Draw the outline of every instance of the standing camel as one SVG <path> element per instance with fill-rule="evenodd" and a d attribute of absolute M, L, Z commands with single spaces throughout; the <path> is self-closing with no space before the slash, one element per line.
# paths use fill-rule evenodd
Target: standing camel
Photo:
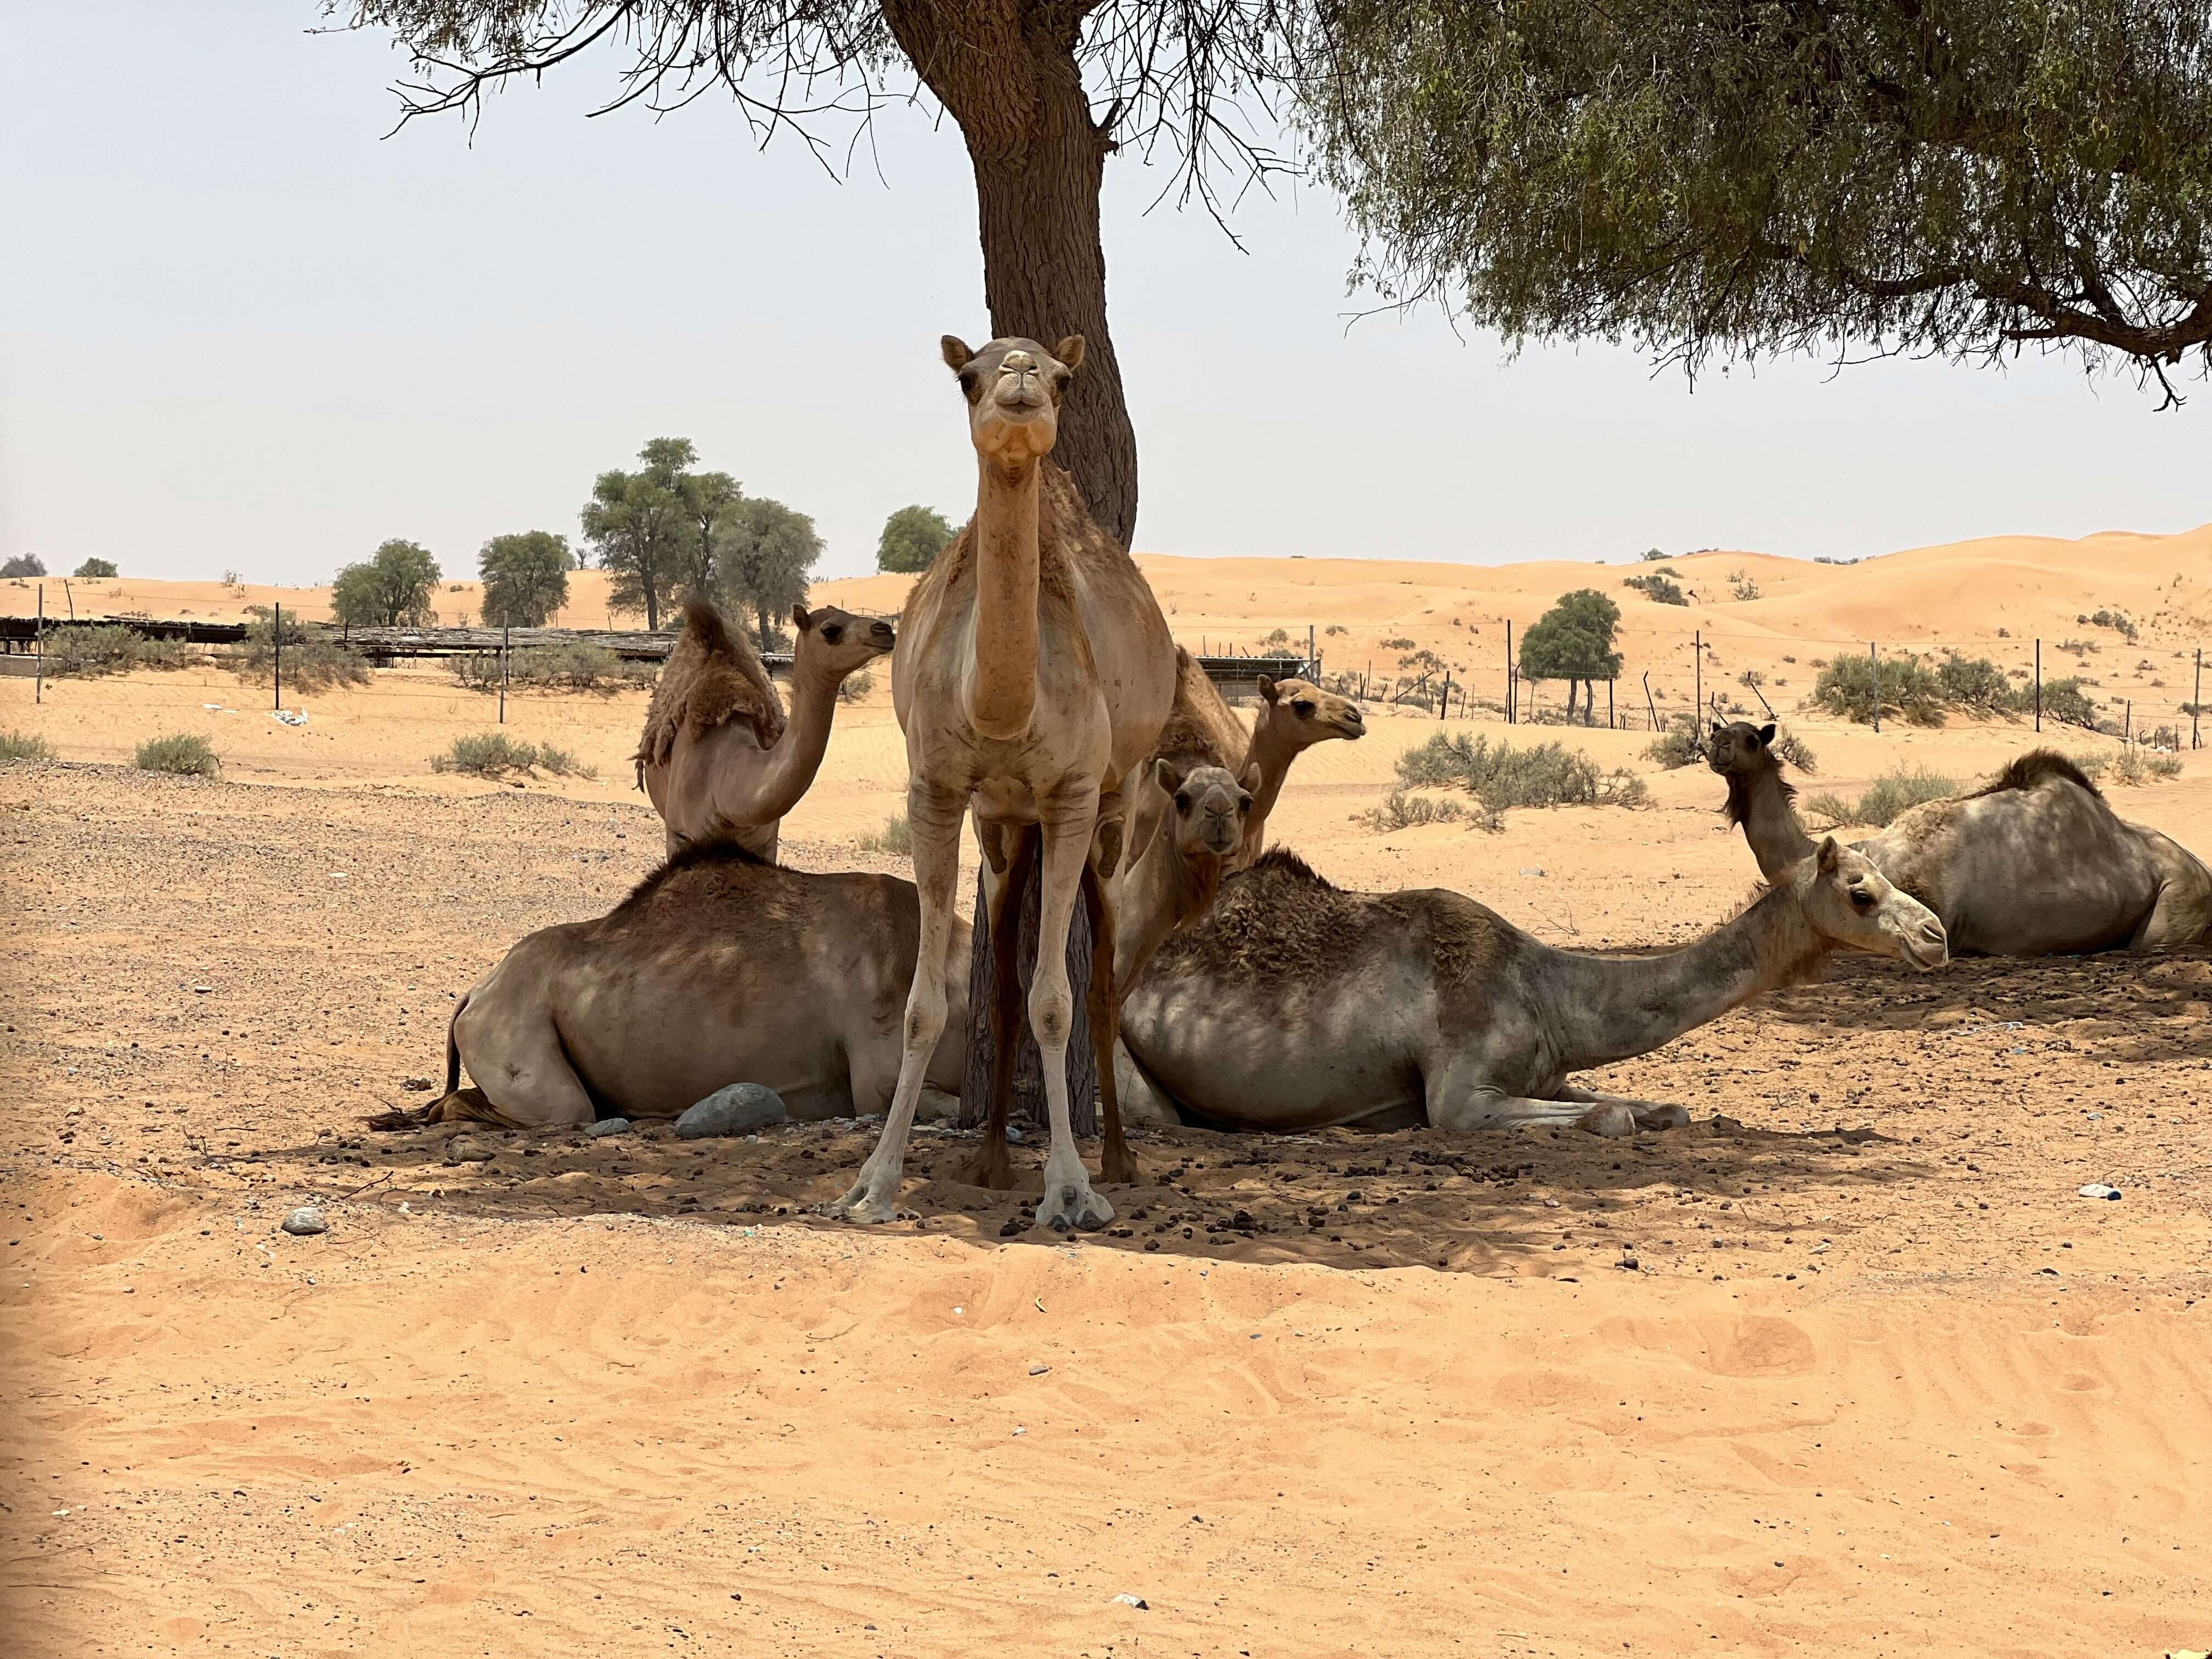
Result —
<path fill-rule="evenodd" d="M 684 632 L 658 682 L 635 761 L 638 781 L 665 822 L 671 857 L 695 842 L 730 838 L 766 860 L 776 857 L 781 818 L 806 793 L 826 750 L 840 689 L 850 674 L 893 649 L 895 635 L 889 623 L 830 607 L 795 607 L 792 712 L 788 725 L 768 675 L 750 645 L 709 601 L 696 597 L 685 607 Z"/>
<path fill-rule="evenodd" d="M 1464 1131 L 1522 1124 L 1571 1124 L 1606 1136 L 1686 1123 L 1683 1107 L 1597 1095 L 1568 1085 L 1570 1073 L 1643 1054 L 1765 991 L 1807 977 L 1829 951 L 1843 948 L 1899 958 L 1924 972 L 1947 959 L 1942 927 L 1924 906 L 1892 886 L 1867 859 L 1827 838 L 1733 920 L 1692 945 L 1652 957 L 1606 957 L 1554 949 L 1536 941 L 1476 902 L 1443 889 L 1371 895 L 1339 890 L 1279 847 L 1224 884 L 1211 915 L 1164 945 L 1124 1008 L 1121 1035 L 1137 1073 L 1179 1111 L 1209 1126 L 1240 1130 L 1294 1131 L 1343 1124 Z"/>
<path fill-rule="evenodd" d="M 1364 713 L 1357 703 L 1301 679 L 1256 680 L 1261 702 L 1250 734 L 1187 649 L 1176 647 L 1177 680 L 1174 704 L 1154 753 L 1184 768 L 1202 765 L 1221 768 L 1243 779 L 1255 767 L 1259 779 L 1247 783 L 1254 796 L 1239 848 L 1229 864 L 1231 871 L 1247 868 L 1259 857 L 1264 845 L 1265 826 L 1293 762 L 1307 747 L 1334 738 L 1357 740 L 1364 735 Z M 1131 805 L 1127 858 L 1146 844 L 1166 797 L 1156 788 L 1139 788 Z"/>
<path fill-rule="evenodd" d="M 1049 461 L 1061 398 L 1085 357 L 1081 336 L 1065 337 L 1053 351 L 1026 337 L 995 338 L 977 352 L 948 335 L 940 346 L 964 393 L 980 479 L 975 517 L 912 589 L 902 616 L 892 686 L 909 763 L 908 815 L 923 933 L 906 1016 L 904 1063 L 881 1139 L 852 1186 L 828 1211 L 860 1222 L 894 1218 L 908 1138 L 927 1063 L 946 1020 L 945 941 L 952 916 L 961 826 L 972 807 L 985 849 L 1042 838 L 1039 952 L 1027 1011 L 1041 1056 L 1051 1131 L 1040 1221 L 1095 1230 L 1112 1218 L 1112 1206 L 1092 1189 L 1073 1133 L 1065 1063 L 1073 1010 L 1064 957 L 1071 920 L 1097 845 L 1104 869 L 1118 861 L 1122 780 L 1151 752 L 1172 703 L 1175 683 L 1174 647 L 1156 600 L 1133 560 L 1092 521 L 1068 476 Z M 1111 975 L 1113 910 L 1093 878 L 1094 975 Z M 1103 1097 L 1107 1179 L 1127 1157 L 1111 1093 Z M 988 918 L 1011 930 L 1020 912 L 993 902 Z"/>
<path fill-rule="evenodd" d="M 1874 837 L 1856 844 L 1891 882 L 1932 908 L 1942 921 L 1955 955 L 2033 957 L 2120 949 L 2154 951 L 2193 946 L 2212 935 L 2212 872 L 2170 836 L 2119 819 L 2097 787 L 2061 753 L 2041 748 L 2016 757 L 1985 787 L 1912 808 Z M 1738 824 L 1767 879 L 1811 849 L 1771 745 L 1775 728 L 1738 722 L 1712 725 L 1708 765 L 1727 781 L 1726 816 Z"/>

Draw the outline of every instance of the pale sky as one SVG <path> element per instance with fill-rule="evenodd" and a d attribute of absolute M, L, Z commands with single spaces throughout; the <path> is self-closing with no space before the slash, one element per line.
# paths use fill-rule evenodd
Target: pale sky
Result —
<path fill-rule="evenodd" d="M 820 575 L 867 571 L 884 514 L 916 500 L 963 520 L 974 502 L 974 463 L 939 335 L 987 336 L 970 176 L 957 131 L 914 110 L 879 124 L 875 155 L 840 182 L 787 141 L 757 154 L 727 100 L 710 96 L 677 115 L 582 116 L 613 84 L 612 54 L 492 100 L 473 142 L 451 120 L 387 137 L 404 60 L 372 35 L 316 36 L 313 0 L 15 0 L 0 63 L 0 557 L 34 550 L 57 572 L 99 555 L 139 575 L 314 583 L 395 535 L 428 544 L 449 575 L 470 575 L 487 536 L 538 527 L 570 535 L 593 476 L 658 434 L 692 437 L 707 464 L 814 516 L 830 547 Z M 1510 362 L 1494 336 L 1455 334 L 1435 312 L 1347 325 L 1353 240 L 1318 191 L 1248 203 L 1235 217 L 1244 253 L 1201 216 L 1153 209 L 1163 174 L 1124 157 L 1109 162 L 1106 230 L 1110 311 L 1140 443 L 1139 551 L 1193 555 L 1362 556 L 1494 562 L 1719 546 L 1846 557 L 1989 533 L 2180 531 L 2212 519 L 2212 386 L 2164 416 L 2127 380 L 2030 360 L 2002 373 L 1928 364 L 1790 364 L 1687 383 L 1613 348 L 1534 350 Z"/>

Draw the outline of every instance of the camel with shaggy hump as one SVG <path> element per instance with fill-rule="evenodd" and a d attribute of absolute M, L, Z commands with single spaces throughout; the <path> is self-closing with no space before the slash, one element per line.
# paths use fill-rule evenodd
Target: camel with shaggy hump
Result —
<path fill-rule="evenodd" d="M 2119 818 L 2097 787 L 2068 757 L 2040 748 L 2015 758 L 1984 787 L 1911 808 L 1876 836 L 1855 844 L 1890 881 L 1934 910 L 1944 924 L 1954 955 L 2034 957 L 2118 950 L 2156 951 L 2194 946 L 2212 936 L 2212 872 L 2172 837 Z M 1762 872 L 1770 880 L 1812 849 L 1772 746 L 1775 727 L 1740 721 L 1711 726 L 1708 764 L 1728 783 L 1724 814 L 1741 830 Z"/>
<path fill-rule="evenodd" d="M 1597 1095 L 1569 1085 L 1570 1073 L 1644 1054 L 1765 991 L 1808 977 L 1828 952 L 1840 948 L 1896 958 L 1925 972 L 1948 958 L 1942 926 L 1927 908 L 1893 886 L 1868 859 L 1827 838 L 1735 918 L 1693 945 L 1655 957 L 1609 958 L 1545 946 L 1475 901 L 1442 889 L 1367 895 L 1338 890 L 1280 848 L 1225 882 L 1209 916 L 1166 942 L 1123 1006 L 1124 1091 L 1159 1117 L 1237 1131 L 1301 1131 L 1337 1125 L 1472 1130 L 1527 1124 L 1573 1125 L 1604 1136 L 1686 1123 L 1681 1106 Z"/>

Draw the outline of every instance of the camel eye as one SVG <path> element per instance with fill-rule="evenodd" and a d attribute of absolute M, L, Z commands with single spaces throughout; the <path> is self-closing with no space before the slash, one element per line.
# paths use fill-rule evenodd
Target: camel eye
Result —
<path fill-rule="evenodd" d="M 831 624 L 823 629 L 823 635 L 826 642 L 834 645 L 841 641 L 844 631 L 842 626 L 838 624 Z"/>
<path fill-rule="evenodd" d="M 1292 705 L 1295 712 L 1302 718 L 1310 718 L 1315 711 L 1315 704 L 1310 701 L 1296 701 Z"/>
<path fill-rule="evenodd" d="M 1187 813 L 1190 811 L 1192 803 L 1187 793 L 1178 792 L 1174 799 L 1178 811 Z"/>
<path fill-rule="evenodd" d="M 1862 886 L 1854 886 L 1850 890 L 1850 902 L 1856 908 L 1863 911 L 1874 908 L 1877 901 L 1873 894 Z"/>
<path fill-rule="evenodd" d="M 1240 796 L 1237 809 L 1240 814 L 1248 814 L 1252 804 L 1252 798 L 1248 794 Z"/>

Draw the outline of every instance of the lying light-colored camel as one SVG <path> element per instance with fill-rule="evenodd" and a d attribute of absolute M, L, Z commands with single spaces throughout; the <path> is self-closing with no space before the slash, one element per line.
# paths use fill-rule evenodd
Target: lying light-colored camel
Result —
<path fill-rule="evenodd" d="M 1209 764 L 1244 778 L 1253 767 L 1259 772 L 1253 802 L 1231 871 L 1249 867 L 1264 848 L 1265 826 L 1293 762 L 1307 747 L 1333 738 L 1359 739 L 1366 732 L 1360 705 L 1299 678 L 1256 680 L 1261 703 L 1250 733 L 1187 649 L 1177 647 L 1176 700 L 1154 753 L 1184 768 Z M 1136 790 L 1130 809 L 1129 857 L 1147 842 L 1165 798 L 1155 789 Z"/>
<path fill-rule="evenodd" d="M 2097 787 L 2063 755 L 2044 748 L 2018 757 L 1983 789 L 1911 808 L 1879 834 L 1856 844 L 1891 882 L 1936 911 L 1948 930 L 1954 954 L 2030 957 L 2125 949 L 2152 951 L 2195 945 L 2212 934 L 2212 872 L 2170 836 L 2119 819 Z M 1726 815 L 1742 830 L 1762 872 L 1768 878 L 1811 848 L 1771 745 L 1775 728 L 1739 721 L 1711 727 L 1708 765 L 1727 781 Z"/>
<path fill-rule="evenodd" d="M 1842 948 L 1898 957 L 1925 971 L 1947 959 L 1942 925 L 1924 906 L 1892 887 L 1868 860 L 1828 839 L 1735 918 L 1692 946 L 1651 957 L 1604 957 L 1542 945 L 1478 902 L 1443 889 L 1371 895 L 1338 890 L 1279 847 L 1226 883 L 1210 916 L 1167 942 L 1123 1007 L 1121 1038 L 1141 1077 L 1191 1121 L 1236 1130 L 1301 1130 L 1341 1124 L 1469 1130 L 1519 1124 L 1573 1124 L 1607 1135 L 1686 1122 L 1682 1107 L 1595 1095 L 1567 1085 L 1568 1073 L 1644 1054 L 1765 991 L 1808 977 L 1827 951 Z"/>
<path fill-rule="evenodd" d="M 997 338 L 976 352 L 948 335 L 941 349 L 964 390 L 980 480 L 975 518 L 914 586 L 902 615 L 893 672 L 894 703 L 908 741 L 908 812 L 923 936 L 906 1018 L 904 1066 L 880 1143 L 830 1212 L 863 1222 L 893 1218 L 915 1104 L 947 1014 L 945 980 L 961 827 L 972 806 L 987 853 L 1035 824 L 1042 841 L 1039 952 L 1027 1011 L 1041 1056 L 1052 1142 L 1038 1219 L 1054 1226 L 1101 1227 L 1113 1211 L 1092 1189 L 1073 1133 L 1064 1060 L 1073 1015 L 1064 954 L 1074 904 L 1081 895 L 1094 910 L 1094 976 L 1111 975 L 1114 908 L 1089 872 L 1118 863 L 1122 781 L 1152 749 L 1174 699 L 1174 645 L 1153 595 L 1131 557 L 1092 522 L 1068 476 L 1050 462 L 1060 398 L 1085 356 L 1081 336 L 1065 337 L 1054 352 L 1027 338 Z M 1102 1089 L 1103 1178 L 1121 1181 L 1133 1173 L 1110 1086 Z M 981 921 L 1011 930 L 1020 914 L 1006 907 L 1001 879 Z M 993 1139 L 1002 1138 L 1004 1099 L 994 1102 Z"/>
<path fill-rule="evenodd" d="M 732 838 L 766 860 L 775 858 L 781 819 L 810 787 L 826 749 L 841 685 L 852 673 L 894 648 L 890 624 L 829 606 L 811 611 L 795 606 L 792 713 L 788 726 L 772 684 L 751 647 L 709 601 L 696 598 L 685 607 L 684 631 L 658 682 L 635 758 L 638 782 L 665 823 L 667 848 L 672 856 L 692 842 Z"/>
<path fill-rule="evenodd" d="M 776 1090 L 795 1118 L 816 1120 L 880 1112 L 889 1108 L 903 1052 L 902 1011 L 921 931 L 914 885 L 887 875 L 806 873 L 766 863 L 732 841 L 696 843 L 647 878 L 613 912 L 590 921 L 547 927 L 524 939 L 460 1000 L 448 1030 L 447 1097 L 428 1107 L 373 1120 L 383 1127 L 471 1119 L 526 1128 L 587 1124 L 598 1115 L 670 1118 L 732 1081 L 757 1081 Z M 926 1083 L 957 1092 L 965 1062 L 966 1022 L 952 1020 L 924 1069 Z M 965 973 L 969 927 L 957 918 L 941 933 L 942 948 Z M 965 1013 L 965 977 L 957 975 L 948 997 Z M 461 1088 L 464 1065 L 476 1088 Z"/>

